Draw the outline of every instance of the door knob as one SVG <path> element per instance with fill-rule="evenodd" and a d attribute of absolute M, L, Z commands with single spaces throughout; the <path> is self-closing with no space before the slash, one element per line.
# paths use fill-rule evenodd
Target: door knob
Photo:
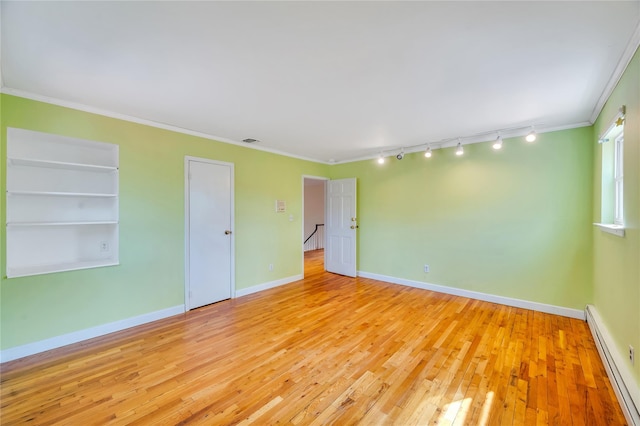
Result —
<path fill-rule="evenodd" d="M 225 235 L 233 234 L 232 233 L 232 231 L 230 230 L 225 230 Z"/>
<path fill-rule="evenodd" d="M 357 225 L 353 226 L 355 225 L 351 225 L 350 228 L 353 229 L 359 228 L 359 226 Z"/>

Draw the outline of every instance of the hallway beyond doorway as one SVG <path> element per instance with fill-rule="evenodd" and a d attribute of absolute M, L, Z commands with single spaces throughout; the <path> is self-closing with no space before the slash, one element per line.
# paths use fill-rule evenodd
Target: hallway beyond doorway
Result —
<path fill-rule="evenodd" d="M 324 249 L 318 249 L 304 252 L 304 277 L 307 278 L 311 276 L 316 274 L 323 273 L 325 269 L 324 266 Z"/>

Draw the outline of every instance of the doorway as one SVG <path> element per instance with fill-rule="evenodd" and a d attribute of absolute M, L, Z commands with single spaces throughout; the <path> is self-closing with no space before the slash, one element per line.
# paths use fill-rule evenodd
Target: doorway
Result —
<path fill-rule="evenodd" d="M 357 231 L 359 227 L 356 211 L 357 199 L 356 189 L 357 183 L 356 178 L 342 178 L 344 179 L 330 180 L 327 184 L 325 201 L 326 205 L 325 221 L 326 233 L 325 269 L 330 272 L 352 277 L 357 277 Z"/>
<path fill-rule="evenodd" d="M 324 249 L 325 239 L 324 235 L 325 213 L 325 191 L 327 179 L 319 177 L 303 176 L 303 233 L 302 237 L 303 247 L 303 266 L 304 276 L 306 277 L 313 273 L 320 271 L 324 271 Z"/>
<path fill-rule="evenodd" d="M 234 277 L 233 198 L 234 164 L 193 157 L 185 157 L 185 309 L 189 310 L 233 297 Z"/>

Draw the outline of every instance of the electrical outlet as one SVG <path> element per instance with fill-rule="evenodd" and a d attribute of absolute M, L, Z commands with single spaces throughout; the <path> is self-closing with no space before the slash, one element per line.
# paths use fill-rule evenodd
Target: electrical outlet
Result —
<path fill-rule="evenodd" d="M 271 262 L 269 265 L 269 271 L 273 271 L 273 265 Z"/>
<path fill-rule="evenodd" d="M 631 365 L 634 365 L 635 361 L 635 351 L 633 346 L 629 345 L 629 359 L 631 363 Z"/>
<path fill-rule="evenodd" d="M 100 244 L 100 251 L 103 252 L 108 252 L 109 250 L 109 245 L 108 241 L 101 241 Z"/>
<path fill-rule="evenodd" d="M 429 265 L 425 264 L 424 267 L 424 271 L 425 273 L 429 273 L 430 272 L 430 268 Z"/>

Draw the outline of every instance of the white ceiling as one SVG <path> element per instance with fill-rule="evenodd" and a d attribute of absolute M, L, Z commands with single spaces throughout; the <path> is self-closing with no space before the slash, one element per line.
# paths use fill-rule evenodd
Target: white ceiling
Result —
<path fill-rule="evenodd" d="M 2 2 L 2 91 L 59 101 L 174 126 L 232 141 L 255 137 L 260 147 L 320 161 L 342 161 L 376 155 L 380 151 L 536 124 L 537 129 L 578 126 L 590 121 L 601 106 L 599 101 L 624 54 L 635 47 L 640 19 L 640 1 L 496 2 L 84 2 Z"/>

